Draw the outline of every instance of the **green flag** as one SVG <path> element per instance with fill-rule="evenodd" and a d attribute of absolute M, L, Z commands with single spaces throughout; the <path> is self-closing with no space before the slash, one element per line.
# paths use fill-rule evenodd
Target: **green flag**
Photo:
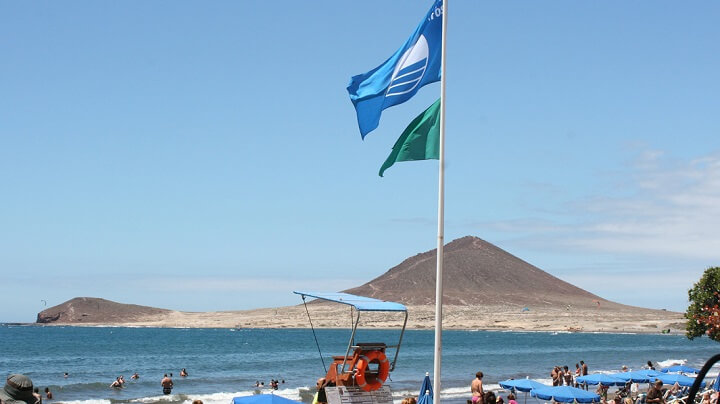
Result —
<path fill-rule="evenodd" d="M 440 98 L 434 104 L 413 120 L 401 135 L 393 147 L 393 150 L 380 169 L 379 174 L 382 177 L 385 170 L 392 166 L 396 162 L 435 159 L 439 159 L 440 110 Z"/>

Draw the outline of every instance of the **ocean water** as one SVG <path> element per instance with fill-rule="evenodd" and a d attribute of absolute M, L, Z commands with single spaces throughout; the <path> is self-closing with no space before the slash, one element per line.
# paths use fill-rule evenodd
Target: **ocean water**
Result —
<path fill-rule="evenodd" d="M 31 377 L 36 387 L 49 387 L 54 394 L 54 402 L 86 404 L 99 403 L 188 403 L 194 399 L 201 399 L 207 404 L 221 403 L 228 404 L 233 396 L 267 393 L 269 389 L 255 389 L 256 381 L 284 380 L 275 394 L 310 403 L 314 392 L 309 389 L 325 372 L 311 329 L 188 329 L 28 326 L 0 325 L 0 370 L 3 374 L 24 373 Z M 680 335 L 467 331 L 445 331 L 443 335 L 442 400 L 450 404 L 464 403 L 469 396 L 469 384 L 478 370 L 484 371 L 486 389 L 499 389 L 498 382 L 510 378 L 531 378 L 549 383 L 549 370 L 555 365 L 567 365 L 572 369 L 581 359 L 587 363 L 591 372 L 615 372 L 625 365 L 636 370 L 648 361 L 685 360 L 688 365 L 698 367 L 718 351 L 719 344 L 706 338 L 691 341 Z M 424 374 L 433 370 L 434 331 L 429 330 L 412 330 L 405 333 L 396 368 L 387 382 L 397 402 L 407 395 L 417 395 Z M 332 355 L 342 355 L 347 347 L 350 332 L 346 329 L 315 330 L 326 365 Z M 396 330 L 362 330 L 356 341 L 396 343 L 400 333 Z M 161 394 L 160 381 L 164 373 L 174 373 L 175 388 L 170 396 Z M 129 382 L 123 390 L 112 389 L 108 386 L 120 374 Z M 185 379 L 178 376 L 183 367 L 190 373 Z M 135 371 L 141 376 L 137 381 L 129 378 Z"/>

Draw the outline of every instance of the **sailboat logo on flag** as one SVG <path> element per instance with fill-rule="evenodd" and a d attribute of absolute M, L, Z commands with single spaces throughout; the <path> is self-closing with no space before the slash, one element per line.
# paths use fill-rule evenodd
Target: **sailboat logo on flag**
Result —
<path fill-rule="evenodd" d="M 377 127 L 383 110 L 406 101 L 427 84 L 440 81 L 441 69 L 443 0 L 434 0 L 431 8 L 412 34 L 399 49 L 380 65 L 365 73 L 353 76 L 346 88 L 356 111 L 359 128 L 362 138 Z"/>
<path fill-rule="evenodd" d="M 395 68 L 392 76 L 391 81 L 386 93 L 386 97 L 396 96 L 406 94 L 413 91 L 419 84 L 424 75 L 428 65 L 429 49 L 428 42 L 422 34 L 415 44 L 403 54 Z"/>

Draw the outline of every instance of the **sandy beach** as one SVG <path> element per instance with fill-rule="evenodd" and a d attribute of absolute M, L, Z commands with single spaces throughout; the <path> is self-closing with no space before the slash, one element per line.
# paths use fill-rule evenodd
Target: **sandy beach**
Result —
<path fill-rule="evenodd" d="M 443 329 L 466 330 L 470 329 L 528 331 L 569 331 L 623 333 L 657 333 L 669 329 L 674 333 L 684 332 L 685 322 L 682 313 L 636 308 L 624 310 L 598 308 L 594 309 L 559 309 L 547 308 L 524 310 L 518 307 L 494 306 L 469 306 L 447 305 L 443 308 Z M 96 325 L 199 328 L 310 328 L 305 306 L 292 306 L 241 311 L 203 312 L 192 312 L 170 311 L 164 314 L 139 317 L 134 321 L 108 324 L 92 323 L 72 323 L 72 325 Z M 308 304 L 314 327 L 327 328 L 343 328 L 350 326 L 350 311 L 348 307 L 338 305 Z M 426 329 L 434 327 L 435 307 L 430 305 L 408 306 L 408 329 Z M 363 326 L 379 328 L 392 328 L 402 324 L 404 315 L 396 313 L 362 313 L 361 320 Z"/>

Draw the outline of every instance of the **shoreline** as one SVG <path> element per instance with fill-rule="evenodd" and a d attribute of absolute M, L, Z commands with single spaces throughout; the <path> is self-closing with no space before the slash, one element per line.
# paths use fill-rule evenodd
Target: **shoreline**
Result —
<path fill-rule="evenodd" d="M 0 323 L 0 326 L 23 327 L 76 327 L 81 328 L 85 327 L 90 328 L 136 328 L 159 329 L 217 329 L 238 330 L 242 329 L 261 330 L 279 330 L 286 329 L 309 330 L 312 327 L 243 327 L 239 328 L 233 327 L 176 326 L 152 325 L 138 325 L 134 323 L 114 324 L 88 323 L 79 324 L 75 323 L 61 323 L 53 324 L 31 323 Z M 584 330 L 578 331 L 556 330 L 511 329 L 489 328 L 450 328 L 444 327 L 443 331 L 482 332 L 534 333 L 569 334 L 600 334 L 623 335 L 666 335 L 673 336 L 684 335 L 685 331 L 680 329 L 670 330 L 672 331 L 664 333 L 648 330 L 626 331 L 596 331 Z M 405 331 L 429 331 L 435 329 L 426 327 L 412 328 L 408 327 Z M 314 327 L 315 329 L 332 330 L 344 330 L 348 327 Z M 394 330 L 394 327 L 366 327 L 370 329 L 381 330 Z"/>

